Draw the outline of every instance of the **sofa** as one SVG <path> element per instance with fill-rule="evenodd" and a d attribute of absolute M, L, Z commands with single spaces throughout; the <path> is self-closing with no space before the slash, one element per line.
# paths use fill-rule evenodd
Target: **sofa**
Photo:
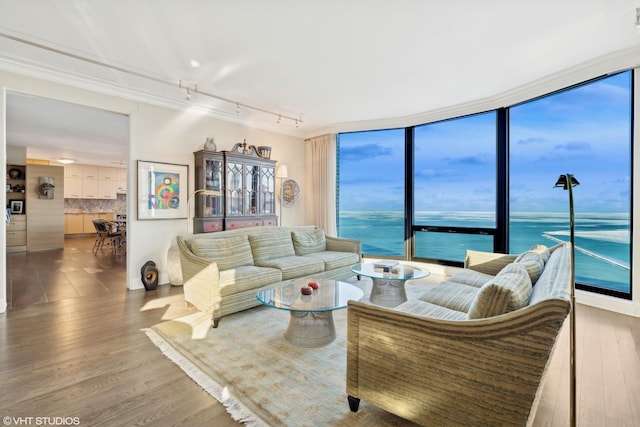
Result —
<path fill-rule="evenodd" d="M 295 279 L 306 277 L 333 279 L 342 279 L 354 276 L 349 267 L 361 260 L 361 244 L 359 240 L 340 238 L 325 235 L 324 231 L 315 226 L 282 227 L 266 226 L 244 228 L 212 233 L 178 236 L 177 241 L 183 278 L 184 295 L 186 302 L 201 311 L 211 315 L 213 328 L 217 328 L 221 317 L 260 305 L 256 297 L 257 290 L 262 287 L 284 285 Z"/>
<path fill-rule="evenodd" d="M 348 402 L 352 411 L 357 411 L 361 400 L 419 424 L 433 426 L 526 425 L 535 405 L 540 384 L 559 332 L 571 308 L 571 247 L 568 243 L 549 248 L 538 244 L 522 254 L 509 255 L 467 251 L 464 267 L 443 282 L 432 287 L 418 298 L 409 300 L 393 308 L 380 307 L 370 303 L 350 301 L 348 305 L 347 356 L 347 386 Z"/>

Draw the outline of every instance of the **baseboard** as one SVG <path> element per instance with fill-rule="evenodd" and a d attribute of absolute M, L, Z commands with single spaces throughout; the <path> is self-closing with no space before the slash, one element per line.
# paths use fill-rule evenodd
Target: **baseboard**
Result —
<path fill-rule="evenodd" d="M 0 299 L 0 313 L 4 313 L 7 311 L 8 303 L 7 305 L 7 300 L 3 298 L 4 299 Z"/>
<path fill-rule="evenodd" d="M 634 301 L 622 299 L 605 295 L 578 290 L 575 291 L 576 302 L 582 304 L 618 313 L 635 317 L 640 317 L 640 304 Z"/>

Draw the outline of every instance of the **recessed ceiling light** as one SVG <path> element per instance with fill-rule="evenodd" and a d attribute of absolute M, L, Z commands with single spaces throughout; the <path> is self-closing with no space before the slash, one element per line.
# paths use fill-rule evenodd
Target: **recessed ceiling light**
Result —
<path fill-rule="evenodd" d="M 192 59 L 190 62 L 190 66 L 194 68 L 198 68 L 202 65 L 197 61 Z"/>
<path fill-rule="evenodd" d="M 66 158 L 57 158 L 56 160 L 60 163 L 66 164 L 70 164 L 75 162 L 75 160 L 74 159 Z"/>

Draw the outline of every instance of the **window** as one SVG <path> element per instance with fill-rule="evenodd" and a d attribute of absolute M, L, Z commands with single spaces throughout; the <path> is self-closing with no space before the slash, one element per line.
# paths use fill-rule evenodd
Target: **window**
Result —
<path fill-rule="evenodd" d="M 356 238 L 361 240 L 363 253 L 387 256 L 403 256 L 404 252 L 404 129 L 359 132 L 340 134 L 338 139 L 339 149 L 338 167 L 339 171 L 338 230 L 341 237 Z"/>
<path fill-rule="evenodd" d="M 561 240 L 569 241 L 568 195 L 566 191 L 552 188 L 560 174 L 571 173 L 581 183 L 574 190 L 576 257 L 576 279 L 578 283 L 625 294 L 630 294 L 631 125 L 631 72 L 625 72 L 566 90 L 510 108 L 510 252 L 521 252 L 537 242 L 552 245 Z"/>
<path fill-rule="evenodd" d="M 496 195 L 496 115 L 494 111 L 420 126 L 414 129 L 414 225 L 420 228 L 415 237 L 415 256 L 420 258 L 463 261 L 466 249 L 492 251 L 494 246 L 493 235 L 488 235 L 489 229 L 495 229 Z"/>
<path fill-rule="evenodd" d="M 576 244 L 576 280 L 580 288 L 626 298 L 631 297 L 631 237 L 633 74 L 628 71 L 589 82 L 508 108 L 404 129 L 339 134 L 338 224 L 340 237 L 360 238 L 366 255 L 436 260 L 461 266 L 466 249 L 493 251 L 497 247 L 512 253 L 523 252 L 537 242 L 552 246 L 559 241 L 569 241 L 568 193 L 553 186 L 561 174 L 572 173 L 581 184 L 574 188 Z M 411 236 L 411 245 L 404 245 L 404 235 Z"/>

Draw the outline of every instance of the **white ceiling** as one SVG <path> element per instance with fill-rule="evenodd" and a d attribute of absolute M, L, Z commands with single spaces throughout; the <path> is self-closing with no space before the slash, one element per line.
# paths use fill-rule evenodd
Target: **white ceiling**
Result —
<path fill-rule="evenodd" d="M 99 87 L 117 88 L 126 96 L 183 108 L 195 106 L 221 118 L 303 137 L 322 133 L 413 124 L 437 111 L 447 111 L 501 96 L 590 63 L 601 61 L 621 52 L 640 53 L 640 36 L 634 25 L 640 0 L 546 0 L 526 1 L 352 0 L 348 1 L 250 0 L 239 1 L 169 0 L 45 0 L 24 2 L 0 0 L 0 68 L 39 70 L 62 76 L 94 83 Z M 101 125 L 94 111 L 55 127 L 65 119 L 59 116 L 52 123 L 49 109 L 36 121 L 38 106 L 20 109 L 9 100 L 7 129 L 47 145 L 82 139 L 80 133 L 91 131 L 100 152 L 118 138 Z M 236 112 L 236 105 L 196 93 L 189 103 L 177 83 L 181 80 L 201 91 L 273 112 L 275 116 L 242 107 Z M 24 41 L 137 73 L 136 76 L 28 44 Z M 275 123 L 279 114 L 303 120 L 297 127 L 292 119 Z M 189 64 L 193 59 L 201 64 L 196 69 Z"/>

